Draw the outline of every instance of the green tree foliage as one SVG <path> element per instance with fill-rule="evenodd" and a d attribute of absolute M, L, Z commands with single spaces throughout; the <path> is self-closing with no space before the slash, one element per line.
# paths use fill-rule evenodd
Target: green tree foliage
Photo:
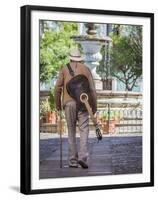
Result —
<path fill-rule="evenodd" d="M 115 34 L 119 32 L 114 32 L 112 36 L 113 44 L 112 46 L 110 55 L 111 59 L 110 65 L 111 69 L 111 74 L 116 77 L 125 84 L 127 90 L 131 91 L 136 84 L 137 79 L 142 75 L 142 27 L 140 26 L 125 26 L 121 34 Z"/>
<path fill-rule="evenodd" d="M 55 106 L 54 90 L 54 87 L 53 89 L 51 88 L 49 92 L 48 100 L 50 107 L 51 111 L 54 111 L 56 107 Z"/>
<path fill-rule="evenodd" d="M 40 82 L 42 83 L 46 83 L 56 76 L 57 73 L 61 67 L 62 66 L 68 62 L 69 62 L 69 53 L 71 49 L 75 47 L 75 44 L 72 39 L 70 39 L 71 36 L 77 33 L 77 24 L 75 23 L 62 22 L 58 22 L 57 24 L 57 28 L 54 30 L 49 29 L 44 32 L 41 39 L 40 40 Z"/>

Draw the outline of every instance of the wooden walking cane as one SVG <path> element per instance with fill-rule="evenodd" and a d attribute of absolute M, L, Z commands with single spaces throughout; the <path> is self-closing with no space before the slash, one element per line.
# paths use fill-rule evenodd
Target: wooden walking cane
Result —
<path fill-rule="evenodd" d="M 58 129 L 60 137 L 60 168 L 62 168 L 62 112 L 60 109 L 59 113 L 58 117 L 59 115 Z"/>

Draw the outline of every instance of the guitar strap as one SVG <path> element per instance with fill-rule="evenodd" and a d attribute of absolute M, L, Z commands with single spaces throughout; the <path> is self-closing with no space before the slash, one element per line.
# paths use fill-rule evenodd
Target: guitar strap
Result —
<path fill-rule="evenodd" d="M 73 77 L 75 76 L 74 72 L 71 67 L 69 62 L 67 65 L 70 75 Z"/>

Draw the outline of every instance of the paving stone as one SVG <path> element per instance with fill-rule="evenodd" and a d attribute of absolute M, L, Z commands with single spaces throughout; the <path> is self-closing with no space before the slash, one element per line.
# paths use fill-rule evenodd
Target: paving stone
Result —
<path fill-rule="evenodd" d="M 125 136 L 109 137 L 105 136 L 102 141 L 98 143 L 95 137 L 89 138 L 89 169 L 82 169 L 81 167 L 77 168 L 69 168 L 67 162 L 67 158 L 68 148 L 67 137 L 64 137 L 62 146 L 63 148 L 63 168 L 60 168 L 60 160 L 59 162 L 60 154 L 60 150 L 59 146 L 60 142 L 59 138 L 55 138 L 43 139 L 40 140 L 40 178 L 52 178 L 69 177 L 90 176 L 118 174 L 125 174 L 142 173 L 142 136 Z M 77 138 L 77 145 L 79 148 L 79 138 Z"/>

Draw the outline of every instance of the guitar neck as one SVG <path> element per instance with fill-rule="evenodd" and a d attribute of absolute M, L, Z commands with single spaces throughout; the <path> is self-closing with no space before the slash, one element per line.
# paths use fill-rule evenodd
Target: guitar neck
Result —
<path fill-rule="evenodd" d="M 86 100 L 84 100 L 83 103 L 84 103 L 89 114 L 95 126 L 97 125 L 97 120 L 94 116 L 91 108 L 88 101 Z"/>

